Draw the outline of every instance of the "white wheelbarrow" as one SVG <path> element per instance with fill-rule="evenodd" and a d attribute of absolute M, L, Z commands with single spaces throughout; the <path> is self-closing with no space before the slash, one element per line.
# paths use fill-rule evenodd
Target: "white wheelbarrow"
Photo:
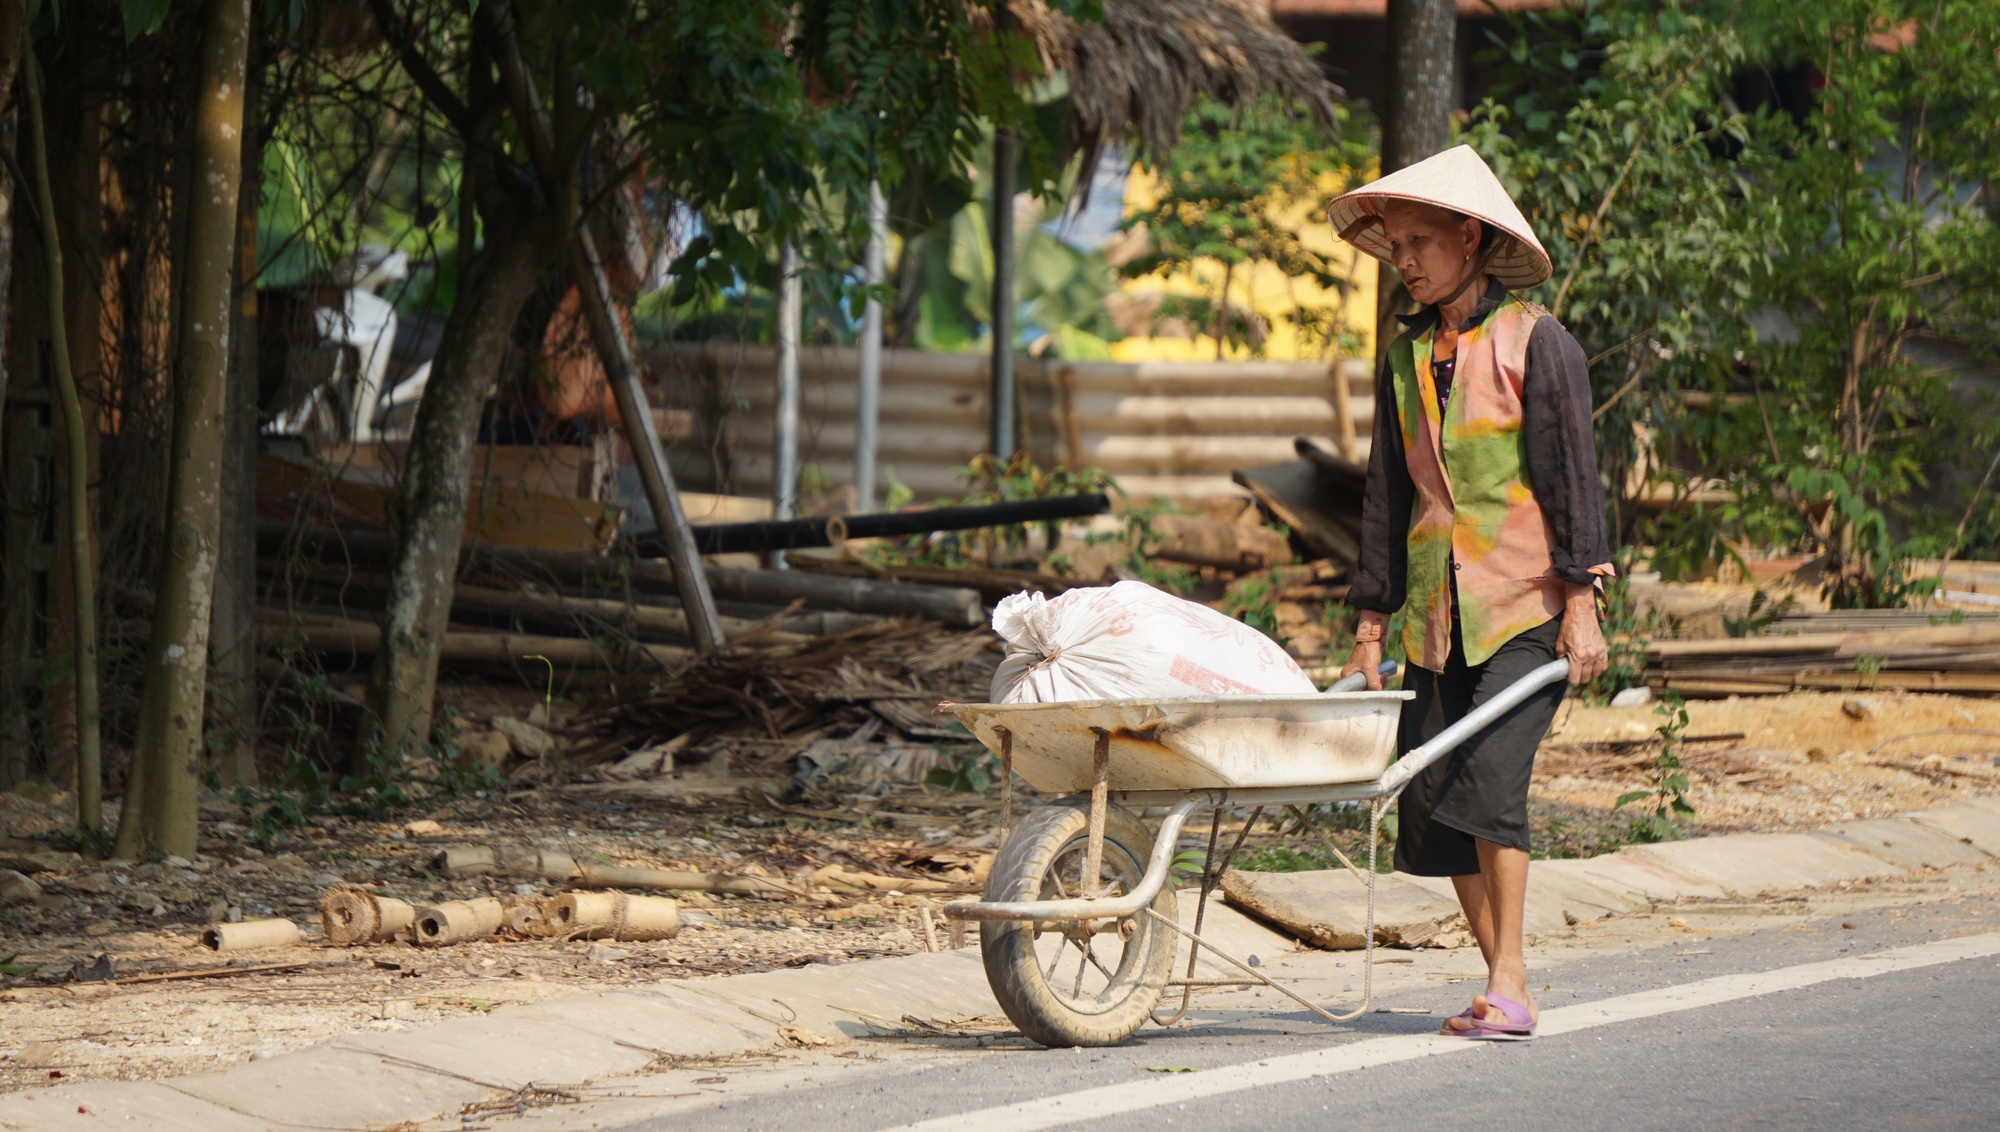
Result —
<path fill-rule="evenodd" d="M 1365 691 L 1358 673 L 1318 695 L 1196 697 L 1156 702 L 1127 700 L 1005 705 L 946 705 L 1003 763 L 1002 827 L 1011 823 L 1011 774 L 1016 771 L 1037 790 L 1070 795 L 1032 811 L 1004 838 L 981 899 L 947 903 L 947 918 L 981 922 L 981 948 L 990 986 L 1007 1016 L 1030 1038 L 1046 1046 L 1097 1046 L 1121 1043 L 1149 1019 L 1169 1026 L 1185 1015 L 1196 987 L 1267 985 L 1333 1023 L 1351 1021 L 1371 1003 L 1376 851 L 1380 817 L 1416 775 L 1541 688 L 1568 678 L 1567 660 L 1541 666 L 1424 745 L 1391 764 L 1401 706 L 1411 693 Z M 1206 902 L 1263 807 L 1284 805 L 1324 838 L 1297 806 L 1361 800 L 1371 807 L 1368 864 L 1364 871 L 1327 838 L 1325 844 L 1367 886 L 1368 902 L 1362 1003 L 1346 1015 L 1329 1012 L 1209 944 L 1199 936 Z M 1168 883 L 1182 827 L 1202 807 L 1213 813 L 1192 931 L 1179 926 L 1176 893 Z M 1222 811 L 1248 806 L 1256 809 L 1226 852 L 1217 856 Z M 1241 978 L 1195 978 L 1195 960 L 1204 948 L 1241 973 Z M 1170 807 L 1153 835 L 1132 811 L 1151 806 Z M 1178 935 L 1191 941 L 1184 975 L 1172 976 Z M 1165 1017 L 1156 1011 L 1168 987 L 1182 988 L 1177 1009 Z"/>

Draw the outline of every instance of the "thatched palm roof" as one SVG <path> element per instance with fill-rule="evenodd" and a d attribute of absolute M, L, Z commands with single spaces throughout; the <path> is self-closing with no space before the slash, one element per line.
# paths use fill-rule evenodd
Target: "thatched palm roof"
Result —
<path fill-rule="evenodd" d="M 1102 23 L 1080 23 L 1036 0 L 1004 0 L 1009 14 L 1034 38 L 1048 72 L 1066 76 L 1074 119 L 1074 146 L 1090 169 L 1105 146 L 1130 140 L 1136 159 L 1151 165 L 1165 159 L 1179 139 L 1180 126 L 1189 110 L 1204 95 L 1242 110 L 1249 110 L 1265 93 L 1276 94 L 1333 130 L 1335 100 L 1342 92 L 1328 81 L 1299 44 L 1276 26 L 1259 0 L 1104 0 Z"/>

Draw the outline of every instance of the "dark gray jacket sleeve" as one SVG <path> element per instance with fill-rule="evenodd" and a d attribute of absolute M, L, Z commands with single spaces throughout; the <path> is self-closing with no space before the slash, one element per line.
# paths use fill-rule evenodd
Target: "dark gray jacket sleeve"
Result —
<path fill-rule="evenodd" d="M 1409 526 L 1415 492 L 1408 468 L 1386 357 L 1376 379 L 1371 447 L 1364 490 L 1364 502 L 1359 560 L 1350 583 L 1349 602 L 1357 608 L 1393 615 L 1405 602 Z"/>
<path fill-rule="evenodd" d="M 1553 572 L 1570 583 L 1589 584 L 1596 580 L 1591 568 L 1610 564 L 1611 556 L 1604 525 L 1605 501 L 1595 459 L 1592 397 L 1585 355 L 1574 337 L 1551 316 L 1537 322 L 1529 341 L 1524 378 L 1523 441 L 1527 478 L 1552 532 Z"/>

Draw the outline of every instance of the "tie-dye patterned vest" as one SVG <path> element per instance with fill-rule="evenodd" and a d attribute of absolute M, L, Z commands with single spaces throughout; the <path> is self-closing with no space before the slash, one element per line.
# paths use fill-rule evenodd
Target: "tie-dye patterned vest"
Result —
<path fill-rule="evenodd" d="M 1409 471 L 1417 496 L 1410 525 L 1403 643 L 1411 662 L 1441 673 L 1450 651 L 1451 579 L 1455 567 L 1466 664 L 1484 664 L 1507 640 L 1556 616 L 1563 609 L 1564 587 L 1551 570 L 1553 535 L 1525 478 L 1522 440 L 1523 386 L 1529 337 L 1546 310 L 1510 296 L 1477 326 L 1460 334 L 1447 406 L 1441 423 L 1432 363 L 1436 326 L 1414 339 L 1400 338 L 1390 349 L 1393 394 Z"/>

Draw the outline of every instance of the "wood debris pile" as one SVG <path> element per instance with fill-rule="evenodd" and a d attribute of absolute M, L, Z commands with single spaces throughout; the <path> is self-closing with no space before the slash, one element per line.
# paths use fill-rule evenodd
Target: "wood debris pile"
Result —
<path fill-rule="evenodd" d="M 642 691 L 576 717 L 567 726 L 574 766 L 605 766 L 610 778 L 651 777 L 673 773 L 675 767 L 712 766 L 723 759 L 731 772 L 762 778 L 797 779 L 802 787 L 876 771 L 885 781 L 918 781 L 939 763 L 936 741 L 964 742 L 968 738 L 934 710 L 944 700 L 985 700 L 1001 644 L 988 630 L 953 631 L 909 618 L 874 622 L 811 639 L 751 642 L 698 658 L 650 682 Z M 854 792 L 880 794 L 867 783 L 847 782 Z"/>

